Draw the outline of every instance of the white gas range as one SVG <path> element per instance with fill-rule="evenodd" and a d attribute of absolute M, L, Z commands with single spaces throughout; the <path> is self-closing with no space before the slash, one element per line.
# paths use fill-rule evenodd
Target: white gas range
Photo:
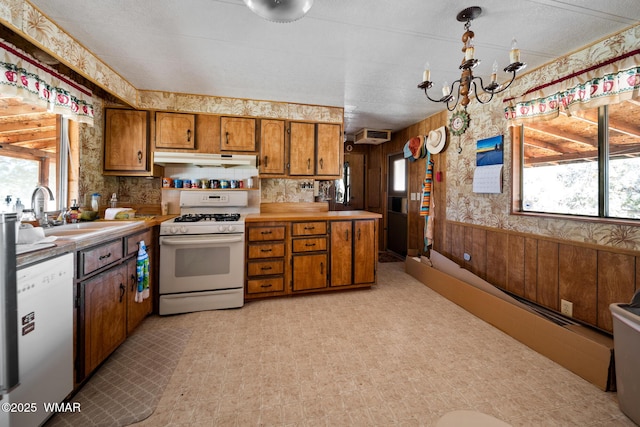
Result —
<path fill-rule="evenodd" d="M 248 207 L 248 192 L 240 190 L 222 191 L 185 190 L 180 193 L 180 216 L 160 224 L 160 245 L 159 314 L 164 315 L 199 311 L 242 307 L 244 303 L 244 219 L 247 213 L 258 212 L 259 208 Z"/>

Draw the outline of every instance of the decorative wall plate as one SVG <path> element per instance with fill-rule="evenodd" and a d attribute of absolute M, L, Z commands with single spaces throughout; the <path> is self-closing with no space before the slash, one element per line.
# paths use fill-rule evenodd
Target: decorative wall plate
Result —
<path fill-rule="evenodd" d="M 451 116 L 449 125 L 450 131 L 452 135 L 459 136 L 466 132 L 467 128 L 468 128 L 470 119 L 468 113 L 464 110 L 457 111 Z"/>

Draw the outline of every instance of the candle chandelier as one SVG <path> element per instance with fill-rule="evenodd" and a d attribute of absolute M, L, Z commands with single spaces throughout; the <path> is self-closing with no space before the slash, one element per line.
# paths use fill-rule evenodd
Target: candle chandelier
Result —
<path fill-rule="evenodd" d="M 458 69 L 462 70 L 460 79 L 456 80 L 449 86 L 446 81 L 443 86 L 441 98 L 435 99 L 428 95 L 428 91 L 433 85 L 430 76 L 429 64 L 427 62 L 423 76 L 423 82 L 419 84 L 418 88 L 423 89 L 429 101 L 446 103 L 448 111 L 453 111 L 459 103 L 466 109 L 470 101 L 470 95 L 474 95 L 475 99 L 482 104 L 490 102 L 494 95 L 507 89 L 515 79 L 517 72 L 523 69 L 527 64 L 520 62 L 520 53 L 515 40 L 513 38 L 510 54 L 510 64 L 503 70 L 511 74 L 511 80 L 505 84 L 498 84 L 497 79 L 498 63 L 494 60 L 490 83 L 485 86 L 481 77 L 473 75 L 472 70 L 481 62 L 474 57 L 474 32 L 470 30 L 471 21 L 480 16 L 483 10 L 478 6 L 467 8 L 458 13 L 457 18 L 458 22 L 465 22 L 462 38 L 464 58 Z M 481 99 L 480 90 L 489 96 Z"/>

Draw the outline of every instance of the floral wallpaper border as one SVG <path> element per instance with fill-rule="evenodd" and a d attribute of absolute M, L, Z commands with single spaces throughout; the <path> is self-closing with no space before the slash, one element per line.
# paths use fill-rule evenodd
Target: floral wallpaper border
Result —
<path fill-rule="evenodd" d="M 448 149 L 446 158 L 447 185 L 446 216 L 447 220 L 474 224 L 495 228 L 611 247 L 640 251 L 640 226 L 586 222 L 577 220 L 511 215 L 512 171 L 511 156 L 513 143 L 508 123 L 505 119 L 503 99 L 520 95 L 530 88 L 536 87 L 577 70 L 587 68 L 636 49 L 640 35 L 639 24 L 569 55 L 558 58 L 552 62 L 519 77 L 506 93 L 484 106 L 473 101 L 468 107 L 471 123 L 466 133 L 459 137 L 451 136 L 450 147 L 462 146 L 462 151 L 459 155 L 456 150 Z M 503 192 L 499 194 L 476 194 L 471 190 L 475 165 L 475 145 L 477 140 L 496 135 L 505 135 Z"/>

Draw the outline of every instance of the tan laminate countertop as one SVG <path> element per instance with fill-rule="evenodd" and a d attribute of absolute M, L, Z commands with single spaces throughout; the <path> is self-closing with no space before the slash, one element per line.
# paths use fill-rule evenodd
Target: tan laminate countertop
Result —
<path fill-rule="evenodd" d="M 89 236 L 85 239 L 70 240 L 60 237 L 54 241 L 55 245 L 52 247 L 17 255 L 16 260 L 17 268 L 45 260 L 65 253 L 72 252 L 92 246 L 138 232 L 160 224 L 160 223 L 178 215 L 158 215 L 153 217 L 136 219 L 139 223 L 134 226 L 106 235 L 102 234 L 93 236 Z M 115 219 L 114 223 L 118 222 Z"/>
<path fill-rule="evenodd" d="M 360 219 L 375 219 L 382 218 L 382 214 L 361 210 L 354 210 L 350 211 L 335 211 L 313 212 L 290 212 L 262 213 L 250 214 L 246 216 L 245 223 L 271 221 L 287 221 L 312 220 L 316 221 L 321 220 Z"/>

